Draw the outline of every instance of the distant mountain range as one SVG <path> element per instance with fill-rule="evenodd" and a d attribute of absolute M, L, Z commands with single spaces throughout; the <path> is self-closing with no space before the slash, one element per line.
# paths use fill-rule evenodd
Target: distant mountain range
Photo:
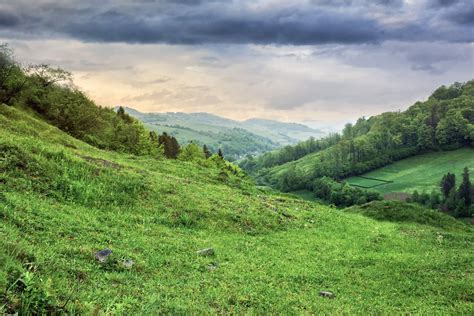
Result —
<path fill-rule="evenodd" d="M 147 127 L 160 133 L 165 132 L 176 137 L 181 144 L 188 143 L 192 141 L 201 145 L 206 144 L 212 151 L 216 151 L 221 147 L 227 159 L 232 160 L 238 159 L 249 154 L 255 155 L 287 145 L 294 144 L 311 137 L 318 138 L 324 136 L 325 132 L 297 123 L 288 123 L 272 120 L 254 118 L 243 121 L 232 120 L 208 113 L 182 113 L 178 112 L 158 113 L 144 113 L 128 107 L 123 107 L 127 113 L 143 122 Z"/>

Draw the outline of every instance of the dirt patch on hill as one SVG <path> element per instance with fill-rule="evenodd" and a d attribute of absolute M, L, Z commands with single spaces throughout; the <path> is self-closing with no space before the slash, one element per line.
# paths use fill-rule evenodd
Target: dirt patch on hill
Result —
<path fill-rule="evenodd" d="M 405 202 L 407 199 L 411 197 L 411 195 L 407 193 L 401 192 L 392 192 L 394 193 L 389 193 L 384 195 L 384 200 L 392 200 L 401 201 Z"/>
<path fill-rule="evenodd" d="M 119 164 L 104 159 L 91 157 L 89 156 L 80 156 L 80 157 L 89 162 L 109 168 L 117 169 L 121 169 L 124 167 Z"/>

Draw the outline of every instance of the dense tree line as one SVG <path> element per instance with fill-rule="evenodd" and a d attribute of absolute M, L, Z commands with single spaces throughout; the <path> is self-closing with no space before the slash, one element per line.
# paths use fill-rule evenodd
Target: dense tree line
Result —
<path fill-rule="evenodd" d="M 390 112 L 368 118 L 360 118 L 355 125 L 347 124 L 336 143 L 327 148 L 305 156 L 301 159 L 271 168 L 258 169 L 260 162 L 254 164 L 258 170 L 257 175 L 260 182 L 274 186 L 287 191 L 305 188 L 312 189 L 314 179 L 326 176 L 339 179 L 354 175 L 358 175 L 407 157 L 431 151 L 455 149 L 464 146 L 474 146 L 474 80 L 463 84 L 457 83 L 449 87 L 440 87 L 424 102 L 417 102 L 407 110 L 403 112 Z M 296 172 L 296 181 L 282 181 L 280 177 L 289 177 L 288 170 Z M 285 149 L 273 155 L 281 156 Z M 242 166 L 249 170 L 248 163 Z"/>
<path fill-rule="evenodd" d="M 206 145 L 209 150 L 216 153 L 221 148 L 225 154 L 225 158 L 230 161 L 234 161 L 242 158 L 245 154 L 250 152 L 254 154 L 272 150 L 278 147 L 278 145 L 267 138 L 255 134 L 241 128 L 233 128 L 220 131 L 203 131 L 177 125 L 163 125 L 174 129 L 168 130 L 168 134 L 177 138 L 183 145 L 192 142 L 201 146 Z M 183 130 L 190 133 L 182 133 Z"/>
<path fill-rule="evenodd" d="M 197 131 L 190 129 L 198 134 L 206 135 L 207 137 L 213 141 L 206 142 L 208 149 L 216 153 L 220 148 L 225 154 L 225 158 L 230 161 L 234 161 L 243 157 L 247 152 L 259 153 L 271 150 L 277 147 L 278 145 L 269 139 L 252 133 L 242 128 L 233 128 L 224 131 L 214 132 Z M 192 141 L 198 144 L 204 145 L 204 142 Z"/>
<path fill-rule="evenodd" d="M 340 141 L 341 137 L 339 134 L 335 133 L 317 140 L 312 137 L 307 140 L 294 145 L 289 145 L 277 150 L 265 153 L 257 157 L 249 155 L 238 164 L 247 172 L 252 173 L 258 170 L 284 164 L 284 163 L 296 160 L 309 154 L 326 149 L 336 144 Z"/>
<path fill-rule="evenodd" d="M 158 137 L 158 144 L 163 148 L 163 152 L 166 157 L 172 159 L 176 159 L 180 153 L 180 146 L 176 138 L 167 134 L 166 132 L 162 132 L 164 133 Z"/>
<path fill-rule="evenodd" d="M 463 173 L 463 177 L 460 185 L 456 188 L 456 178 L 454 174 L 450 173 L 443 176 L 440 182 L 440 192 L 432 191 L 430 195 L 425 192 L 421 193 L 414 191 L 409 201 L 415 202 L 434 209 L 439 209 L 456 217 L 468 217 L 474 215 L 474 208 L 473 204 L 474 196 L 474 188 L 470 180 L 469 168 L 465 167 Z"/>
<path fill-rule="evenodd" d="M 381 200 L 382 198 L 380 194 L 374 191 L 366 190 L 359 188 L 353 187 L 344 182 L 338 182 L 328 177 L 323 177 L 315 180 L 314 183 L 314 191 L 315 197 L 340 207 L 347 207 L 353 205 L 359 205 L 376 200 Z"/>
<path fill-rule="evenodd" d="M 30 108 L 49 122 L 71 135 L 99 148 L 127 152 L 140 155 L 145 154 L 151 154 L 158 155 L 158 146 L 154 143 L 148 132 L 140 122 L 126 114 L 122 109 L 117 112 L 111 109 L 98 106 L 82 92 L 73 86 L 70 72 L 43 64 L 23 67 L 14 60 L 12 51 L 5 45 L 0 45 L 0 104 L 4 104 Z"/>

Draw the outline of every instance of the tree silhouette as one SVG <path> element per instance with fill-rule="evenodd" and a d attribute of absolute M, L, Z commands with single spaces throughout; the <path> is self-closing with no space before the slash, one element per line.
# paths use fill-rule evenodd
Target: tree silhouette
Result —
<path fill-rule="evenodd" d="M 206 158 L 206 159 L 210 157 L 211 155 L 211 153 L 206 145 L 203 145 L 203 151 Z"/>
<path fill-rule="evenodd" d="M 442 179 L 440 184 L 441 190 L 442 193 L 445 199 L 447 199 L 452 189 L 455 188 L 455 175 L 451 173 L 448 172 Z"/>
<path fill-rule="evenodd" d="M 472 196 L 471 198 L 472 187 L 469 176 L 469 170 L 466 166 L 464 169 L 463 176 L 463 180 L 459 188 L 458 192 L 459 198 L 464 200 L 464 203 L 467 209 L 472 203 Z"/>
<path fill-rule="evenodd" d="M 170 136 L 165 132 L 163 132 L 163 134 L 159 136 L 158 140 L 159 144 L 163 146 L 165 156 L 170 159 L 176 159 L 178 156 L 180 150 L 180 146 L 176 138 L 172 136 Z"/>

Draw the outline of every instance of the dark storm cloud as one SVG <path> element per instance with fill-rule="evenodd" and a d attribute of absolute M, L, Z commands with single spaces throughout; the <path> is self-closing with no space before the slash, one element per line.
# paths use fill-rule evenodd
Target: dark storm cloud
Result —
<path fill-rule="evenodd" d="M 70 35 L 86 40 L 112 42 L 117 41 L 147 43 L 163 42 L 174 44 L 232 43 L 283 44 L 293 44 L 297 45 L 327 43 L 349 43 L 372 42 L 378 40 L 380 32 L 379 26 L 372 21 L 339 13 L 327 13 L 315 12 L 311 17 L 302 12 L 277 12 L 269 16 L 253 15 L 241 16 L 230 14 L 218 14 L 207 15 L 207 12 L 147 19 L 113 11 L 108 11 L 87 21 L 87 23 L 72 23 L 66 26 L 66 30 Z"/>
<path fill-rule="evenodd" d="M 432 0 L 431 5 L 431 7 L 448 7 L 457 3 L 462 2 L 459 0 Z"/>
<path fill-rule="evenodd" d="M 437 10 L 441 18 L 449 21 L 455 24 L 468 26 L 474 24 L 474 2 L 471 0 L 436 0 L 430 3 L 429 8 Z M 474 31 L 471 27 L 470 31 L 471 35 Z"/>
<path fill-rule="evenodd" d="M 337 7 L 346 6 L 344 7 L 351 6 L 364 6 L 371 5 L 388 6 L 392 7 L 397 6 L 403 6 L 403 0 L 311 0 L 311 3 L 315 5 L 328 6 Z"/>
<path fill-rule="evenodd" d="M 128 1 L 105 1 L 99 6 L 93 1 L 38 1 L 32 4 L 25 0 L 4 3 L 0 0 L 0 9 L 5 6 L 11 13 L 7 14 L 0 10 L 0 29 L 9 31 L 0 35 L 11 37 L 16 35 L 36 37 L 73 37 L 84 41 L 101 42 L 191 44 L 260 44 L 309 45 L 333 43 L 346 44 L 374 43 L 386 40 L 429 41 L 441 40 L 459 42 L 471 42 L 473 38 L 472 32 L 466 25 L 470 24 L 472 19 L 472 11 L 465 10 L 464 1 L 437 0 L 437 6 L 421 12 L 418 20 L 395 25 L 384 23 L 384 16 L 402 13 L 404 4 L 402 0 L 337 0 L 290 1 L 284 4 L 272 4 L 254 1 L 152 0 Z M 433 26 L 438 15 L 452 23 L 445 29 Z M 464 10 L 457 11 L 461 3 Z"/>
<path fill-rule="evenodd" d="M 9 12 L 5 11 L 2 11 L 0 8 L 0 29 L 6 27 L 8 28 L 17 26 L 19 22 L 19 18 L 15 15 Z"/>
<path fill-rule="evenodd" d="M 470 26 L 474 25 L 474 2 L 461 6 L 458 8 L 454 10 L 448 11 L 446 15 L 447 19 L 457 24 Z M 471 35 L 474 31 L 471 27 Z"/>

